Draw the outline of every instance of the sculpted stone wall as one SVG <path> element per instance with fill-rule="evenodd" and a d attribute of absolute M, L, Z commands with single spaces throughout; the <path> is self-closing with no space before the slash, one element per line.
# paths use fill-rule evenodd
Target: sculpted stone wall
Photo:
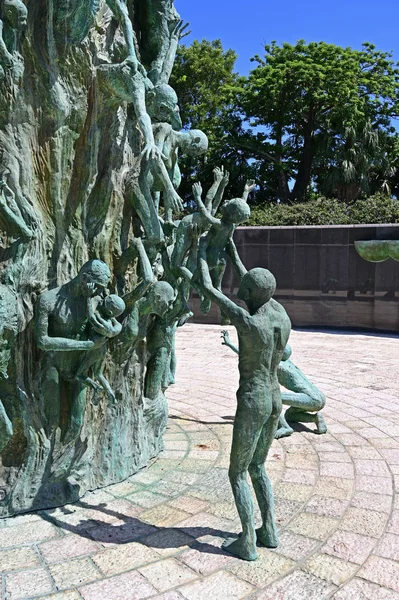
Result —
<path fill-rule="evenodd" d="M 158 250 L 164 235 L 151 200 L 164 191 L 164 205 L 171 212 L 181 206 L 171 175 L 178 177 L 176 138 L 181 127 L 176 95 L 167 84 L 178 42 L 185 32 L 172 3 L 147 0 L 0 0 L 0 227 L 1 231 L 0 336 L 0 517 L 34 508 L 49 507 L 75 500 L 87 490 L 121 480 L 147 464 L 160 451 L 167 413 L 163 392 L 167 386 L 172 332 L 181 313 L 179 306 L 163 326 L 158 324 L 175 302 L 175 290 L 166 281 L 156 282 L 164 271 Z M 162 328 L 149 351 L 144 340 L 147 331 Z M 144 397 L 145 373 L 148 395 Z M 140 241 L 143 234 L 148 246 Z"/>

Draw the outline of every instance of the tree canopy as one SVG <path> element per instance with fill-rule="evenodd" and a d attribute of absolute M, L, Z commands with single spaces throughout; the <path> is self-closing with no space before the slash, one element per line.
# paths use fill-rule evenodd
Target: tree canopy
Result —
<path fill-rule="evenodd" d="M 239 77 L 234 71 L 236 56 L 232 50 L 224 51 L 220 42 L 194 42 L 192 46 L 180 48 L 172 83 L 179 94 L 184 122 L 189 126 L 204 129 L 210 136 L 211 151 L 197 172 L 189 161 L 184 160 L 183 169 L 190 178 L 201 177 L 205 184 L 210 184 L 213 165 L 222 163 L 232 172 L 233 194 L 237 195 L 245 177 L 254 177 L 259 185 L 254 199 L 259 203 L 278 200 L 282 203 L 302 202 L 321 194 L 347 202 L 381 191 L 389 194 L 399 189 L 397 172 L 399 151 L 398 135 L 391 122 L 399 116 L 399 70 L 390 53 L 380 51 L 366 42 L 360 51 L 321 42 L 307 43 L 301 39 L 296 45 L 272 43 L 264 47 L 265 55 L 252 58 L 255 66 L 248 77 Z"/>

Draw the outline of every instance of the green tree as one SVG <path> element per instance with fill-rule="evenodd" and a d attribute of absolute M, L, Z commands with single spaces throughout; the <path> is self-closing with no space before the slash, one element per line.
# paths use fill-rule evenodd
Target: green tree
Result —
<path fill-rule="evenodd" d="M 208 154 L 200 159 L 181 156 L 180 165 L 184 178 L 179 192 L 188 202 L 192 198 L 191 185 L 196 180 L 201 180 L 205 188 L 212 184 L 213 178 L 212 171 L 215 166 L 223 165 L 231 172 L 230 183 L 228 190 L 229 195 L 241 195 L 245 179 L 254 176 L 254 169 L 247 161 L 247 155 L 239 146 L 230 144 L 231 140 L 242 135 L 242 119 L 236 110 L 235 99 L 231 92 L 238 84 L 239 78 L 234 69 L 237 56 L 233 50 L 224 50 L 220 40 L 211 41 L 194 41 L 191 46 L 180 45 L 171 79 L 171 84 L 178 94 L 182 118 L 185 127 L 201 129 L 208 135 L 210 145 Z"/>
<path fill-rule="evenodd" d="M 236 114 L 243 114 L 251 129 L 236 136 L 234 143 L 243 147 L 258 161 L 268 163 L 273 173 L 274 194 L 284 203 L 291 201 L 304 201 L 313 193 L 315 184 L 326 193 L 351 201 L 370 187 L 371 180 L 382 179 L 377 174 L 378 166 L 387 165 L 387 154 L 396 144 L 390 138 L 395 138 L 390 121 L 399 114 L 399 71 L 389 53 L 377 51 L 373 45 L 365 43 L 360 51 L 321 42 L 307 44 L 302 40 L 295 45 L 285 44 L 279 46 L 274 42 L 265 46 L 265 58 L 257 56 L 253 59 L 258 64 L 246 80 L 240 79 L 235 90 L 237 99 Z M 388 161 L 393 166 L 392 157 Z"/>

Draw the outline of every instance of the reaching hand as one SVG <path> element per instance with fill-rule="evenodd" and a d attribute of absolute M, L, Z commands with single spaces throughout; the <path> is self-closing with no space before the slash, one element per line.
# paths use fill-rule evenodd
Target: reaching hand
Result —
<path fill-rule="evenodd" d="M 195 200 L 201 199 L 202 197 L 203 189 L 202 191 L 202 186 L 200 182 L 197 182 L 193 184 L 192 189 Z"/>
<path fill-rule="evenodd" d="M 147 143 L 142 152 L 141 153 L 141 157 L 144 157 L 147 161 L 151 159 L 153 160 L 157 159 L 161 159 L 166 160 L 166 158 L 162 153 L 160 149 L 154 144 L 156 143 Z"/>
<path fill-rule="evenodd" d="M 223 183 L 226 187 L 229 182 L 230 174 L 228 171 L 227 171 L 224 172 Z"/>
<path fill-rule="evenodd" d="M 185 21 L 182 20 L 178 21 L 173 30 L 171 34 L 171 39 L 174 39 L 178 41 L 182 40 L 185 37 L 191 34 L 191 30 L 187 31 L 188 26 L 189 28 L 189 23 L 185 23 L 183 22 Z"/>
<path fill-rule="evenodd" d="M 247 180 L 244 188 L 244 192 L 247 194 L 251 193 L 255 188 L 256 186 L 255 180 Z"/>
<path fill-rule="evenodd" d="M 227 330 L 222 330 L 221 334 L 222 340 L 223 338 L 222 345 L 229 345 L 230 343 L 230 341 L 229 334 Z"/>
<path fill-rule="evenodd" d="M 142 77 L 147 77 L 147 72 L 143 65 L 139 62 L 135 56 L 129 55 L 128 55 L 124 61 L 123 60 L 122 65 L 127 65 L 131 70 L 133 75 L 134 75 L 138 72 L 139 72 L 144 76 Z"/>
<path fill-rule="evenodd" d="M 165 208 L 167 209 L 171 209 L 173 213 L 178 213 L 182 211 L 183 211 L 183 202 L 182 200 L 176 191 L 174 191 L 173 194 L 168 193 L 165 198 Z"/>
<path fill-rule="evenodd" d="M 221 167 L 215 167 L 213 170 L 214 178 L 215 182 L 219 183 L 222 182 L 223 179 L 225 174 L 224 173 L 224 168 L 223 166 Z"/>

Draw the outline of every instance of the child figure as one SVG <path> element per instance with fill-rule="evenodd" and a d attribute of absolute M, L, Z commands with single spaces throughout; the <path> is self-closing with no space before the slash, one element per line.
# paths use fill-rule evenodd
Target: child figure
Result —
<path fill-rule="evenodd" d="M 184 217 L 179 223 L 176 233 L 176 239 L 171 257 L 171 268 L 175 277 L 178 278 L 182 275 L 180 269 L 183 265 L 192 273 L 196 270 L 197 260 L 198 243 L 201 235 L 207 231 L 211 226 L 207 218 L 201 212 L 194 212 Z M 223 199 L 223 194 L 229 180 L 229 173 L 222 168 L 217 167 L 213 170 L 214 178 L 214 182 L 206 195 L 205 206 L 209 214 L 215 215 Z M 190 283 L 184 281 L 183 286 L 184 289 L 183 294 L 187 302 L 190 291 Z"/>
<path fill-rule="evenodd" d="M 109 382 L 104 375 L 102 370 L 107 350 L 106 344 L 107 340 L 119 335 L 122 329 L 122 325 L 116 319 L 125 311 L 126 307 L 124 301 L 117 295 L 112 294 L 103 298 L 99 296 L 92 298 L 88 298 L 88 314 L 91 327 L 95 332 L 92 338 L 96 345 L 95 350 L 88 351 L 80 364 L 76 374 L 76 379 L 85 385 L 97 391 L 98 390 L 106 391 L 111 401 L 116 402 L 116 398 Z M 92 369 L 92 377 L 88 376 Z"/>
<path fill-rule="evenodd" d="M 221 286 L 226 266 L 227 252 L 227 247 L 231 245 L 235 247 L 234 243 L 232 238 L 237 227 L 248 219 L 250 215 L 250 209 L 247 203 L 249 193 L 254 189 L 255 185 L 254 181 L 247 181 L 242 198 L 235 198 L 224 202 L 220 208 L 221 218 L 215 218 L 207 209 L 202 201 L 202 186 L 198 183 L 193 185 L 193 194 L 198 206 L 199 211 L 212 226 L 205 236 L 204 235 L 199 244 L 205 248 L 207 262 L 211 276 L 214 288 L 221 292 Z M 191 284 L 200 294 L 201 298 L 201 313 L 206 314 L 210 311 L 211 301 L 207 297 L 203 297 L 200 286 L 198 285 L 199 277 L 199 273 L 197 269 L 192 276 L 187 269 L 183 267 L 185 274 L 191 280 Z"/>

